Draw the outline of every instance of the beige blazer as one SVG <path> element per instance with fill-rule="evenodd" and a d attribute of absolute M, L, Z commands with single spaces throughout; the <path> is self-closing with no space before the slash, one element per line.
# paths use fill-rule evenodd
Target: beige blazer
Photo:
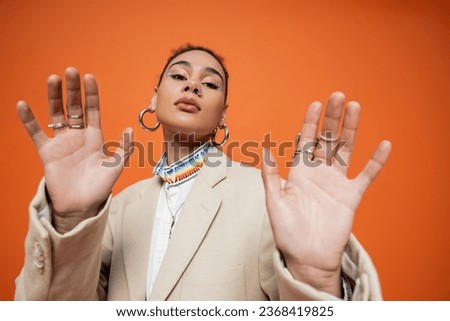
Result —
<path fill-rule="evenodd" d="M 265 206 L 264 190 L 260 171 L 234 162 L 214 149 L 198 176 L 186 201 L 171 239 L 149 300 L 332 300 L 336 298 L 294 279 L 284 266 L 280 253 L 276 250 Z M 24 267 L 16 280 L 16 300 L 145 300 L 149 253 L 153 220 L 161 184 L 159 177 L 153 177 L 130 186 L 114 198 L 110 197 L 104 207 L 96 217 L 85 220 L 68 233 L 61 235 L 56 232 L 49 221 L 39 214 L 48 206 L 45 195 L 45 182 L 42 181 L 29 209 L 30 226 L 25 242 L 26 252 Z M 342 270 L 355 281 L 353 300 L 382 299 L 376 271 L 368 255 L 352 235 L 342 259 Z"/>

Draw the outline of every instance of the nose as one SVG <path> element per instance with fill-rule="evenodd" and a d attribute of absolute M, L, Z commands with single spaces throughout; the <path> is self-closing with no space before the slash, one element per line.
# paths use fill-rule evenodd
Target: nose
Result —
<path fill-rule="evenodd" d="M 202 97 L 202 93 L 203 94 L 200 87 L 197 82 L 195 82 L 189 81 L 184 88 L 184 92 L 188 92 L 191 91 L 199 97 Z"/>

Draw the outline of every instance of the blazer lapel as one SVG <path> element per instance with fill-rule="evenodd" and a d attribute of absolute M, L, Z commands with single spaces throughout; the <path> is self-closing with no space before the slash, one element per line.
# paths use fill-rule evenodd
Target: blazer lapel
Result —
<path fill-rule="evenodd" d="M 158 199 L 161 186 L 159 178 L 155 177 L 149 181 L 149 185 L 142 190 L 139 201 L 131 203 L 127 206 L 123 220 L 123 232 L 122 236 L 123 254 L 126 278 L 129 292 L 130 300 L 146 300 L 146 283 L 148 271 L 148 264 L 151 238 L 156 206 Z"/>
<path fill-rule="evenodd" d="M 218 192 L 214 190 L 214 186 L 221 181 L 226 178 L 227 172 L 226 162 L 229 161 L 223 154 L 214 149 L 209 153 L 220 156 L 212 162 L 210 157 L 198 175 L 192 189 L 189 194 L 176 226 L 169 244 L 152 292 L 150 296 L 150 300 L 166 300 L 186 269 L 206 235 L 221 205 L 222 199 Z"/>

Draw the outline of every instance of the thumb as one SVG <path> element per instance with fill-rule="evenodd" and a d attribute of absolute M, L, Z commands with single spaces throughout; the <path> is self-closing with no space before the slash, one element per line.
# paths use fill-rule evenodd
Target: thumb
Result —
<path fill-rule="evenodd" d="M 133 132 L 133 130 L 130 126 L 123 131 L 121 140 L 120 141 L 120 146 L 117 150 L 120 156 L 122 161 L 122 164 L 124 167 L 128 160 L 134 149 Z"/>
<path fill-rule="evenodd" d="M 264 148 L 263 154 L 262 175 L 263 183 L 265 188 L 265 192 L 267 205 L 269 207 L 273 200 L 277 200 L 280 195 L 282 187 L 281 184 L 281 180 L 276 162 L 272 161 L 272 155 L 269 149 Z"/>
<path fill-rule="evenodd" d="M 391 152 L 392 144 L 388 141 L 385 140 L 380 143 L 365 167 L 359 175 L 354 179 L 355 183 L 361 194 L 363 194 L 369 186 L 375 179 L 381 170 L 384 166 Z"/>

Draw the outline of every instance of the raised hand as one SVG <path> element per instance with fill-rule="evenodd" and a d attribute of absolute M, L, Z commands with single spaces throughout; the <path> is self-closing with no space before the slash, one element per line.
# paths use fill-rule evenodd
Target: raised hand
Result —
<path fill-rule="evenodd" d="M 46 186 L 51 203 L 53 218 L 53 224 L 59 232 L 65 232 L 70 230 L 82 220 L 95 215 L 101 205 L 107 198 L 113 186 L 123 169 L 123 165 L 131 154 L 133 148 L 132 137 L 132 129 L 128 128 L 124 130 L 121 142 L 116 154 L 120 155 L 121 163 L 116 166 L 104 166 L 114 160 L 103 154 L 103 138 L 100 121 L 98 86 L 94 77 L 88 74 L 84 76 L 85 104 L 83 113 L 80 77 L 78 71 L 74 68 L 67 68 L 65 74 L 67 91 L 66 114 L 63 107 L 62 90 L 62 81 L 57 75 L 53 75 L 48 78 L 48 99 L 51 122 L 50 126 L 54 131 L 54 137 L 50 138 L 42 131 L 27 103 L 23 101 L 17 102 L 17 111 L 23 124 L 34 143 L 42 161 L 44 167 Z"/>
<path fill-rule="evenodd" d="M 312 103 L 307 111 L 295 154 L 294 161 L 286 182 L 283 187 L 276 165 L 270 167 L 269 151 L 265 150 L 265 160 L 263 166 L 263 177 L 266 194 L 266 203 L 273 230 L 276 245 L 283 254 L 288 269 L 295 278 L 311 285 L 320 290 L 340 296 L 340 267 L 342 254 L 350 236 L 353 224 L 355 212 L 365 191 L 384 165 L 390 153 L 391 145 L 389 141 L 382 141 L 365 167 L 355 179 L 347 178 L 347 170 L 353 150 L 359 120 L 360 106 L 355 102 L 349 102 L 344 109 L 345 96 L 339 92 L 330 95 L 321 132 L 317 140 L 318 128 L 322 105 L 318 102 Z"/>

